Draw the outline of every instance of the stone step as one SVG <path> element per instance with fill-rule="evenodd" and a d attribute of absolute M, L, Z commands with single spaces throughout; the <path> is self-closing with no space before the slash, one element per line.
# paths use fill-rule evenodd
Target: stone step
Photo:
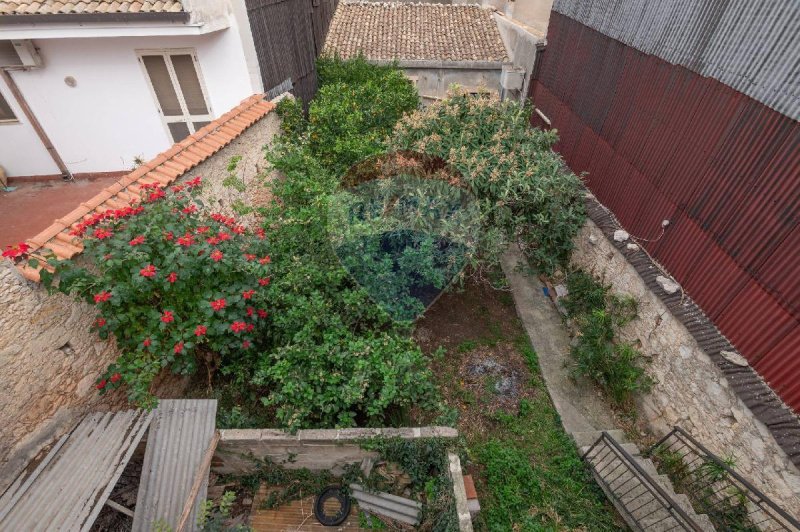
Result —
<path fill-rule="evenodd" d="M 588 448 L 598 440 L 601 435 L 601 431 L 580 431 L 569 433 L 575 442 L 577 447 L 580 449 L 584 447 Z M 606 431 L 617 441 L 620 443 L 625 443 L 628 441 L 623 431 L 614 429 Z"/>

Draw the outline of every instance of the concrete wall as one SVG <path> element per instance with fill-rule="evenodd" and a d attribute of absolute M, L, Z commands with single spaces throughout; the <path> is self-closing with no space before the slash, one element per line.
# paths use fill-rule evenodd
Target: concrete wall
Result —
<path fill-rule="evenodd" d="M 442 62 L 404 61 L 399 64 L 408 77 L 414 80 L 419 93 L 424 103 L 430 103 L 436 100 L 445 98 L 450 85 L 457 84 L 468 89 L 475 89 L 482 88 L 490 90 L 499 95 L 501 90 L 500 79 L 502 68 L 501 64 L 493 65 L 474 65 Z"/>
<path fill-rule="evenodd" d="M 137 58 L 136 50 L 147 49 L 191 48 L 196 50 L 201 73 L 210 102 L 212 116 L 216 117 L 228 111 L 246 97 L 261 90 L 259 78 L 253 75 L 253 66 L 243 51 L 243 37 L 239 31 L 239 17 L 228 14 L 230 28 L 202 35 L 101 38 L 42 39 L 35 41 L 44 62 L 42 69 L 11 72 L 30 106 L 72 173 L 114 171 L 131 169 L 135 156 L 148 160 L 173 144 L 160 117 L 144 71 Z M 17 112 L 20 123 L 0 125 L 0 163 L 12 177 L 59 173 L 23 115 Z M 70 75 L 78 82 L 74 88 L 67 86 L 63 80 Z M 7 88 L 0 82 L 0 91 L 11 101 Z"/>
<path fill-rule="evenodd" d="M 648 360 L 648 372 L 656 381 L 652 391 L 639 400 L 638 409 L 642 423 L 656 436 L 663 436 L 675 425 L 681 426 L 717 455 L 734 457 L 737 471 L 794 516 L 800 518 L 800 473 L 777 443 L 765 425 L 758 421 L 729 385 L 725 376 L 699 346 L 691 334 L 647 286 L 630 263 L 607 239 L 590 219 L 575 240 L 576 247 L 572 259 L 572 263 L 612 286 L 613 291 L 633 296 L 639 303 L 639 317 L 624 328 L 621 334 L 622 340 L 636 343 Z"/>
<path fill-rule="evenodd" d="M 212 462 L 212 471 L 218 474 L 245 474 L 253 471 L 255 460 L 262 460 L 266 458 L 289 469 L 331 470 L 335 474 L 341 474 L 345 465 L 359 462 L 367 457 L 377 457 L 376 453 L 362 449 L 359 444 L 360 440 L 376 437 L 398 437 L 406 439 L 435 437 L 446 438 L 455 438 L 459 435 L 456 429 L 448 427 L 422 427 L 420 428 L 369 428 L 301 430 L 294 434 L 275 429 L 261 429 L 221 430 L 221 437 Z"/>
<path fill-rule="evenodd" d="M 511 58 L 513 67 L 524 70 L 524 81 L 522 89 L 518 91 L 518 97 L 525 98 L 528 93 L 531 78 L 535 64 L 537 50 L 545 45 L 544 32 L 539 32 L 530 27 L 521 24 L 514 19 L 496 12 L 494 16 L 499 31 Z"/>

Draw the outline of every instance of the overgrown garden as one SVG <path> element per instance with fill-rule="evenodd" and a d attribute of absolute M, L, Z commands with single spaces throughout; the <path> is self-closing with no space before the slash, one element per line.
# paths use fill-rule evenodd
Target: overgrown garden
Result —
<path fill-rule="evenodd" d="M 529 127 L 530 108 L 516 103 L 456 91 L 447 99 L 420 110 L 417 91 L 397 68 L 323 57 L 319 62 L 320 90 L 305 112 L 301 102 L 286 98 L 279 105 L 283 133 L 264 154 L 279 176 L 266 184 L 273 202 L 260 209 L 261 227 L 245 228 L 235 219 L 210 213 L 193 193 L 199 180 L 165 191 L 155 187 L 137 209 L 92 220 L 83 233 L 88 264 L 67 262 L 56 265 L 57 286 L 98 306 L 98 332 L 115 338 L 123 353 L 96 382 L 102 393 L 121 386 L 136 403 L 152 406 L 151 384 L 162 370 L 195 375 L 195 389 L 220 399 L 220 427 L 280 427 L 292 430 L 316 427 L 393 426 L 427 423 L 458 424 L 460 410 L 441 367 L 458 358 L 453 344 L 420 341 L 418 316 L 444 291 L 503 285 L 498 256 L 510 244 L 518 244 L 533 267 L 549 273 L 567 264 L 575 235 L 584 222 L 581 180 L 566 169 L 552 149 L 557 134 Z M 525 356 L 530 379 L 521 384 L 534 399 L 522 401 L 513 410 L 484 418 L 488 433 L 472 433 L 465 441 L 467 453 L 489 494 L 482 524 L 488 530 L 555 530 L 563 521 L 578 527 L 579 520 L 566 517 L 571 508 L 580 508 L 580 518 L 594 520 L 605 530 L 614 524 L 561 427 L 539 377 L 534 354 L 512 339 L 517 357 Z M 438 236 L 385 223 L 376 238 L 348 229 L 341 234 L 361 237 L 337 248 L 331 222 L 342 213 L 342 191 L 351 179 L 388 181 L 400 175 L 405 186 L 388 192 L 378 182 L 369 202 L 347 204 L 363 223 L 365 207 L 417 214 L 434 206 L 456 221 Z M 395 196 L 424 182 L 436 193 L 404 204 Z M 464 227 L 453 211 L 468 212 L 472 230 L 456 235 L 453 226 Z M 369 160 L 369 173 L 356 164 Z M 385 173 L 386 161 L 393 161 L 392 173 Z M 517 323 L 512 311 L 504 320 Z"/>

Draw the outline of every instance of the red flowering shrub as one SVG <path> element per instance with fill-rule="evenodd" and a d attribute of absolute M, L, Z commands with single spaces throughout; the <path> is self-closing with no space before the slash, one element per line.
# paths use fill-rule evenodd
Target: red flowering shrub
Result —
<path fill-rule="evenodd" d="M 169 191 L 154 187 L 146 192 L 146 200 L 139 206 L 95 215 L 78 226 L 74 234 L 83 235 L 88 268 L 73 261 L 50 261 L 55 268 L 55 277 L 43 270 L 43 280 L 50 283 L 57 278 L 59 291 L 76 294 L 97 307 L 99 314 L 94 326 L 102 338 L 114 337 L 123 354 L 98 378 L 97 387 L 102 393 L 125 384 L 132 402 L 148 405 L 154 403 L 150 388 L 154 377 L 165 367 L 182 374 L 193 373 L 200 362 L 223 368 L 265 344 L 262 339 L 268 310 L 263 296 L 270 269 L 269 258 L 264 230 L 250 231 L 240 226 L 235 219 L 215 214 L 208 217 L 194 205 L 192 194 L 199 181 L 193 180 L 190 185 L 174 187 Z"/>

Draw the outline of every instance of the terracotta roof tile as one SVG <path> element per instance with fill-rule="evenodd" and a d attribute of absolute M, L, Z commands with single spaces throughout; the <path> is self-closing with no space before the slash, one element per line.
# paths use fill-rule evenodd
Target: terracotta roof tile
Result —
<path fill-rule="evenodd" d="M 264 100 L 264 94 L 256 94 L 242 101 L 240 105 L 207 125 L 196 133 L 145 163 L 56 221 L 37 235 L 26 241 L 31 247 L 29 254 L 43 263 L 50 251 L 60 259 L 70 258 L 83 251 L 82 239 L 69 233 L 81 222 L 96 213 L 123 208 L 140 199 L 142 191 L 141 184 L 157 183 L 166 186 L 205 160 L 242 133 L 251 125 L 274 109 L 274 104 Z M 40 279 L 39 270 L 21 262 L 16 265 L 24 277 L 37 283 Z M 249 118 L 245 121 L 238 118 L 246 113 Z M 5 4 L 0 1 L 0 9 Z"/>
<path fill-rule="evenodd" d="M 491 11 L 476 5 L 391 2 L 352 2 L 344 1 L 339 4 L 332 20 L 324 49 L 329 54 L 337 53 L 345 59 L 362 53 L 370 60 L 423 60 L 508 62 L 508 54 Z"/>
<path fill-rule="evenodd" d="M 0 15 L 27 15 L 50 14 L 137 13 L 181 12 L 184 10 L 180 0 L 142 0 L 132 1 L 128 0 L 118 1 L 105 0 L 88 2 L 71 0 L 66 1 L 48 0 L 18 0 L 14 1 L 0 1 Z"/>

